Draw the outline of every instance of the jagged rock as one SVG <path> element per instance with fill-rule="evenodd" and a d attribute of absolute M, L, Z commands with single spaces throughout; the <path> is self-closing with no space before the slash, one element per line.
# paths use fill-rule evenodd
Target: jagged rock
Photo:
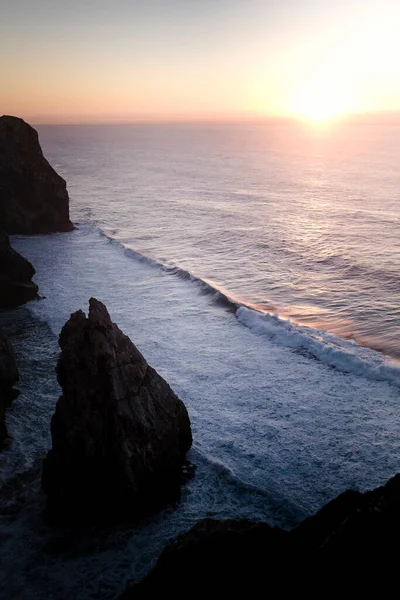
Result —
<path fill-rule="evenodd" d="M 5 413 L 6 409 L 10 404 L 14 396 L 12 389 L 13 385 L 18 381 L 19 377 L 14 351 L 11 344 L 8 339 L 0 329 L 0 450 L 3 446 L 7 436 L 7 430 L 5 420 Z"/>
<path fill-rule="evenodd" d="M 5 230 L 9 234 L 27 234 L 46 233 L 72 230 L 73 226 L 69 219 L 69 200 L 65 181 L 56 172 L 44 157 L 39 143 L 37 131 L 20 118 L 9 116 L 1 116 L 0 121 L 0 228 Z"/>
<path fill-rule="evenodd" d="M 89 302 L 89 314 L 87 318 L 82 311 L 74 313 L 61 331 L 59 342 L 62 351 L 57 368 L 58 379 L 64 393 L 59 399 L 51 422 L 52 446 L 43 464 L 42 485 L 48 496 L 48 514 L 54 519 L 114 520 L 123 516 L 135 518 L 177 496 L 181 485 L 182 464 L 192 442 L 190 422 L 185 406 L 168 385 L 147 362 L 127 336 L 112 322 L 105 306 L 93 298 Z"/>
<path fill-rule="evenodd" d="M 276 527 L 271 527 L 265 523 L 241 520 L 224 520 L 202 519 L 186 533 L 180 536 L 163 551 L 154 568 L 140 584 L 128 588 L 119 596 L 120 600 L 128 600 L 160 597 L 185 598 L 194 584 L 195 598 L 206 597 L 246 597 L 251 598 L 264 597 L 258 590 L 263 590 L 265 583 L 262 579 L 268 574 L 269 584 L 277 574 L 277 569 L 283 570 L 291 559 L 289 552 L 288 533 Z"/>
<path fill-rule="evenodd" d="M 354 590 L 358 593 L 372 584 L 397 584 L 397 546 L 400 535 L 400 475 L 396 475 L 383 486 L 368 492 L 346 491 L 290 532 L 270 527 L 266 524 L 246 521 L 219 521 L 204 519 L 172 543 L 163 551 L 154 568 L 143 581 L 126 589 L 120 596 L 121 600 L 156 598 L 161 594 L 177 598 L 185 598 L 192 584 L 196 581 L 196 594 L 200 597 L 207 595 L 258 597 L 267 584 L 272 589 L 279 589 L 279 596 L 291 594 L 318 597 Z"/>
<path fill-rule="evenodd" d="M 37 297 L 38 287 L 31 279 L 36 271 L 30 262 L 18 253 L 11 247 L 8 235 L 0 230 L 0 308 L 13 308 L 27 302 L 27 301 Z"/>
<path fill-rule="evenodd" d="M 383 557 L 388 558 L 396 545 L 400 536 L 400 473 L 389 480 L 385 485 L 364 493 L 348 490 L 322 508 L 318 513 L 302 522 L 292 533 L 293 540 L 308 552 L 312 552 L 320 557 L 322 561 L 328 565 L 333 561 L 352 564 L 355 557 L 365 564 L 372 558 L 377 565 Z"/>

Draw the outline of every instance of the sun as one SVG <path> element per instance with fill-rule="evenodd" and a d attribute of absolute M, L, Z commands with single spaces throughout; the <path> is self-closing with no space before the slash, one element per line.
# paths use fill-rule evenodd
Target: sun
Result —
<path fill-rule="evenodd" d="M 311 80 L 305 83 L 293 95 L 291 110 L 293 115 L 303 120 L 318 123 L 330 122 L 339 119 L 352 111 L 352 101 L 351 86 L 343 81 L 330 79 L 329 76 L 322 76 Z"/>

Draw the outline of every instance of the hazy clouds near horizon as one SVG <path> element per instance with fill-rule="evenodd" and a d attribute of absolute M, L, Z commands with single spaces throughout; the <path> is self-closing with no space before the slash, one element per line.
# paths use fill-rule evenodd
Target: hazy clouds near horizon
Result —
<path fill-rule="evenodd" d="M 112 2 L 108 0 L 2 0 L 0 12 L 0 66 L 3 82 L 0 91 L 0 112 L 14 113 L 38 121 L 113 120 L 236 116 L 289 115 L 296 111 L 296 95 L 303 84 L 313 78 L 327 86 L 323 77 L 330 73 L 331 86 L 350 86 L 354 111 L 400 109 L 400 46 L 396 23 L 400 23 L 400 3 L 396 0 L 339 0 L 333 3 L 329 0 L 240 0 L 119 0 Z"/>

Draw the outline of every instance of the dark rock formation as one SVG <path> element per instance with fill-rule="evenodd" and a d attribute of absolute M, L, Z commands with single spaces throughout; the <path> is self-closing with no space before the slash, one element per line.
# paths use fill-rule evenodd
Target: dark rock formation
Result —
<path fill-rule="evenodd" d="M 3 448 L 7 435 L 7 430 L 5 422 L 5 413 L 6 409 L 10 404 L 14 396 L 12 389 L 13 385 L 18 381 L 19 377 L 14 351 L 8 339 L 0 329 L 0 449 Z"/>
<path fill-rule="evenodd" d="M 326 505 L 315 515 L 302 522 L 291 534 L 295 542 L 301 546 L 307 553 L 312 552 L 320 557 L 323 563 L 329 565 L 333 561 L 348 564 L 353 564 L 355 555 L 365 565 L 372 559 L 376 565 L 384 557 L 390 557 L 393 547 L 397 546 L 400 535 L 400 473 L 388 481 L 385 485 L 364 493 L 353 491 L 347 491 Z"/>
<path fill-rule="evenodd" d="M 31 279 L 34 275 L 35 271 L 31 263 L 12 248 L 10 244 L 8 236 L 2 231 L 0 231 L 0 308 L 13 308 L 37 297 L 38 287 Z"/>
<path fill-rule="evenodd" d="M 363 494 L 355 491 L 347 491 L 332 501 L 289 533 L 262 523 L 253 523 L 246 521 L 224 521 L 202 520 L 166 548 L 152 571 L 140 584 L 127 588 L 121 596 L 123 600 L 157 597 L 161 594 L 177 598 L 185 597 L 194 581 L 197 596 L 221 594 L 227 597 L 243 594 L 249 597 L 259 597 L 259 590 L 264 590 L 267 584 L 269 589 L 279 590 L 279 596 L 304 593 L 313 597 L 324 597 L 333 593 L 348 593 L 354 589 L 358 595 L 372 584 L 397 584 L 397 549 L 400 536 L 400 475 L 396 475 L 384 486 Z"/>
<path fill-rule="evenodd" d="M 50 165 L 43 155 L 36 130 L 20 119 L 12 116 L 1 116 L 0 121 L 0 228 L 5 230 L 9 234 L 27 234 L 46 233 L 72 230 L 73 226 L 69 219 L 69 200 L 65 182 Z"/>
<path fill-rule="evenodd" d="M 138 585 L 127 588 L 120 598 L 122 600 L 165 597 L 178 598 L 188 597 L 188 590 L 192 590 L 195 598 L 217 598 L 240 597 L 246 592 L 250 592 L 248 598 L 265 597 L 256 590 L 267 573 L 268 585 L 276 575 L 271 569 L 280 564 L 282 568 L 290 562 L 288 538 L 289 534 L 278 528 L 273 528 L 264 523 L 231 520 L 221 521 L 205 519 L 198 522 L 194 527 L 171 543 L 162 553 L 150 575 Z M 261 583 L 260 591 L 265 587 L 265 582 Z"/>
<path fill-rule="evenodd" d="M 114 520 L 123 516 L 133 519 L 177 496 L 181 484 L 182 464 L 192 442 L 190 423 L 186 408 L 168 385 L 147 362 L 127 336 L 111 321 L 106 308 L 102 303 L 92 298 L 89 302 L 89 314 L 87 318 L 82 311 L 74 313 L 61 331 L 59 341 L 62 352 L 57 367 L 58 379 L 64 393 L 59 399 L 51 422 L 52 448 L 44 461 L 42 479 L 43 487 L 48 496 L 48 515 L 54 519 Z"/>

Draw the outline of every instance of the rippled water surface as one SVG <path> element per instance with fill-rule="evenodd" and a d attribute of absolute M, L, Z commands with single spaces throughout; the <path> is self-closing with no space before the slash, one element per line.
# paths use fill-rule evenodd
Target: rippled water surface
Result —
<path fill-rule="evenodd" d="M 40 127 L 41 141 L 47 155 L 69 182 L 72 220 L 94 222 L 108 234 L 126 245 L 205 279 L 241 301 L 333 332 L 400 358 L 400 246 L 399 223 L 400 189 L 400 126 L 339 125 L 321 130 L 291 125 L 273 125 L 263 127 L 88 126 Z"/>
<path fill-rule="evenodd" d="M 40 136 L 47 157 L 67 179 L 71 198 L 71 216 L 77 227 L 73 232 L 42 236 L 13 236 L 12 245 L 33 263 L 42 299 L 15 310 L 0 312 L 0 322 L 14 343 L 20 370 L 19 395 L 6 414 L 11 443 L 0 455 L 0 599 L 114 600 L 130 580 L 137 581 L 149 570 L 166 543 L 203 517 L 255 519 L 290 528 L 347 488 L 371 489 L 400 471 L 400 364 L 391 358 L 399 355 L 398 197 L 400 186 L 398 128 L 358 127 L 321 132 L 283 127 L 245 128 L 211 127 L 40 127 Z M 194 443 L 188 458 L 198 467 L 194 477 L 183 489 L 181 502 L 132 528 L 123 526 L 110 530 L 63 532 L 47 526 L 41 518 L 45 500 L 40 484 L 41 461 L 50 445 L 50 421 L 60 392 L 55 373 L 60 329 L 75 309 L 87 310 L 91 295 L 104 302 L 114 320 L 186 404 L 191 421 Z M 390 357 L 372 350 L 381 347 Z"/>

